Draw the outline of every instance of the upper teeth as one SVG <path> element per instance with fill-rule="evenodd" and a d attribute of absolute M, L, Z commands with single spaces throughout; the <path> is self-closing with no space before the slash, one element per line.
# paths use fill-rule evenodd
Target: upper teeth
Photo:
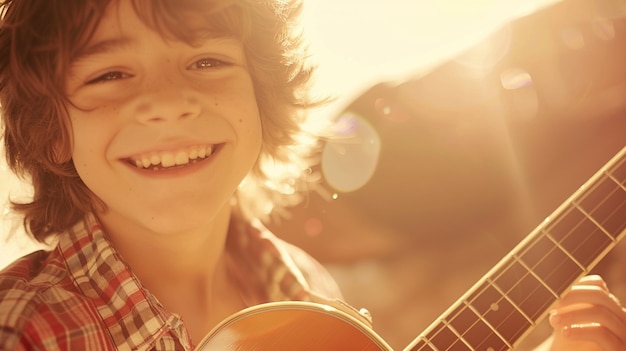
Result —
<path fill-rule="evenodd" d="M 155 166 L 159 166 L 163 168 L 187 164 L 193 160 L 206 158 L 212 154 L 213 146 L 197 146 L 182 150 L 173 151 L 155 152 L 134 157 L 131 158 L 137 167 L 146 169 Z"/>

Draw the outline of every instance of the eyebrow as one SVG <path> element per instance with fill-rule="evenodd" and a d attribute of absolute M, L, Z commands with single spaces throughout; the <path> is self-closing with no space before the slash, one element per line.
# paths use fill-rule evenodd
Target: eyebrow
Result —
<path fill-rule="evenodd" d="M 85 59 L 89 57 L 111 52 L 120 51 L 131 48 L 137 45 L 138 41 L 130 37 L 121 37 L 119 38 L 107 39 L 96 42 L 87 46 L 78 52 L 72 61 L 74 63 Z M 236 38 L 229 35 L 215 35 L 213 36 L 209 36 L 206 40 L 210 42 L 220 42 L 230 44 L 239 40 Z"/>
<path fill-rule="evenodd" d="M 137 41 L 128 37 L 119 37 L 121 38 L 108 39 L 97 42 L 87 46 L 78 52 L 77 56 L 72 60 L 75 62 L 82 60 L 88 57 L 108 52 L 119 51 L 130 48 L 136 45 Z"/>

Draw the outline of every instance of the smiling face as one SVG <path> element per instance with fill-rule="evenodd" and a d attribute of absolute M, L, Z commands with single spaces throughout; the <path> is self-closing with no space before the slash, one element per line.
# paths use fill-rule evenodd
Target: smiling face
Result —
<path fill-rule="evenodd" d="M 107 212 L 98 214 L 105 227 L 146 229 L 152 232 L 169 233 L 192 230 L 206 225 L 227 206 L 234 191 L 256 161 L 261 148 L 261 123 L 254 91 L 241 42 L 233 37 L 207 35 L 193 46 L 154 31 L 138 18 L 130 1 L 115 1 L 110 6 L 90 41 L 71 66 L 66 85 L 68 97 L 73 106 L 69 106 L 73 141 L 72 157 L 78 174 L 87 186 L 107 207 Z"/>

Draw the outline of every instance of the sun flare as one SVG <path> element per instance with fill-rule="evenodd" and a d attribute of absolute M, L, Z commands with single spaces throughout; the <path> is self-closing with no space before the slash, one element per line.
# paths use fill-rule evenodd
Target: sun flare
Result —
<path fill-rule="evenodd" d="M 366 2 L 355 0 L 318 0 L 305 3 L 305 29 L 310 38 L 313 56 L 320 67 L 319 89 L 332 92 L 343 97 L 351 97 L 375 82 L 393 79 L 424 70 L 472 45 L 504 23 L 542 7 L 554 3 L 559 0 L 526 0 L 522 2 L 513 0 L 374 0 Z"/>

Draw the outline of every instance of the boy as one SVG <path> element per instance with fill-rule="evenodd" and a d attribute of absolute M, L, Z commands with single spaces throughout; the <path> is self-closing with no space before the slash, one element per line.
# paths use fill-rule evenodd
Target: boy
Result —
<path fill-rule="evenodd" d="M 310 105 L 305 89 L 312 70 L 303 63 L 304 52 L 294 22 L 301 8 L 300 1 L 241 1 L 10 0 L 4 1 L 0 34 L 0 94 L 8 164 L 16 173 L 30 177 L 34 187 L 33 202 L 13 204 L 25 217 L 26 229 L 39 241 L 59 240 L 54 251 L 36 252 L 15 262 L 0 274 L 0 350 L 61 349 L 86 350 L 125 349 L 188 350 L 224 318 L 248 306 L 268 301 L 340 299 L 341 295 L 328 273 L 305 253 L 275 238 L 255 220 L 278 206 L 288 205 L 306 183 L 307 151 L 315 146 L 313 137 L 303 133 L 304 109 Z"/>
<path fill-rule="evenodd" d="M 254 219 L 267 215 L 273 208 L 293 203 L 289 195 L 303 189 L 308 162 L 305 150 L 315 145 L 302 133 L 303 111 L 310 103 L 305 90 L 311 71 L 302 63 L 303 53 L 293 22 L 301 7 L 298 1 L 217 0 L 213 1 L 41 0 L 4 0 L 0 34 L 0 95 L 8 163 L 15 172 L 30 177 L 34 187 L 33 202 L 13 204 L 25 217 L 26 228 L 38 241 L 58 241 L 52 252 L 38 251 L 17 261 L 0 274 L 0 350 L 62 349 L 87 350 L 129 349 L 188 350 L 224 318 L 248 306 L 268 301 L 309 300 L 331 303 L 342 297 L 333 281 L 320 265 L 301 251 L 273 237 Z"/>

